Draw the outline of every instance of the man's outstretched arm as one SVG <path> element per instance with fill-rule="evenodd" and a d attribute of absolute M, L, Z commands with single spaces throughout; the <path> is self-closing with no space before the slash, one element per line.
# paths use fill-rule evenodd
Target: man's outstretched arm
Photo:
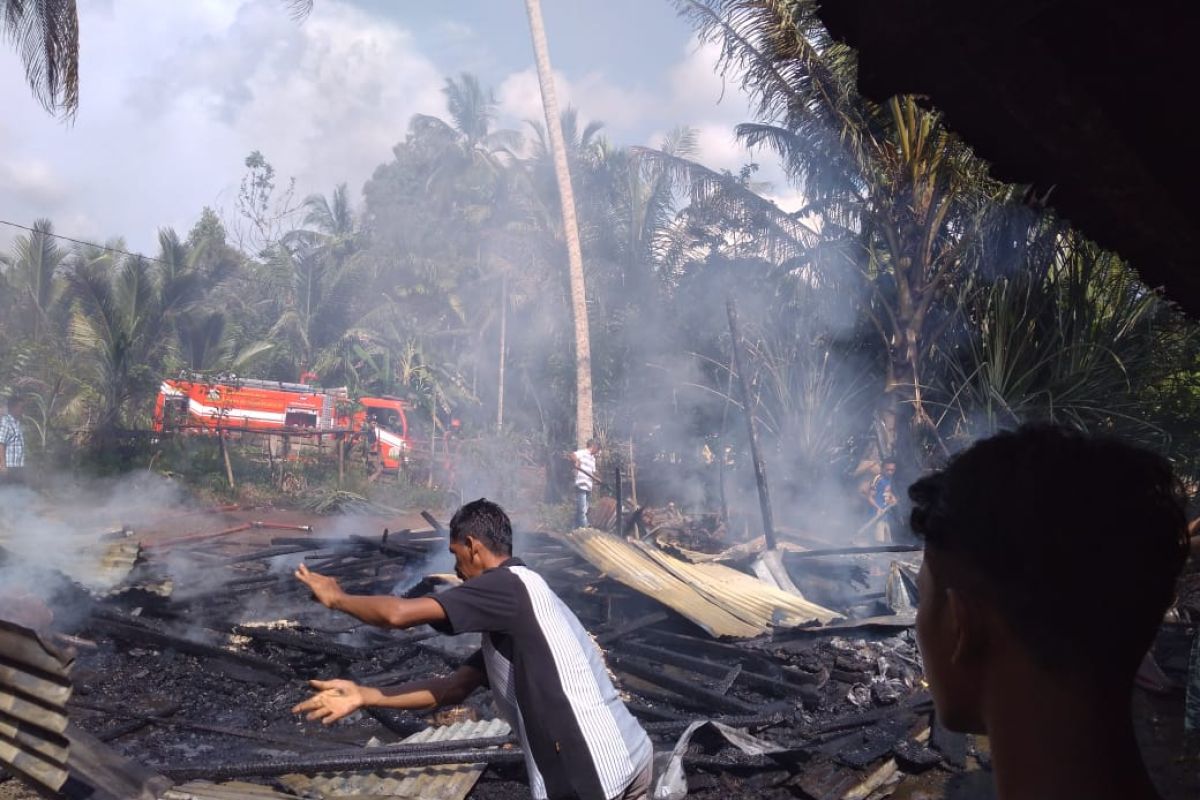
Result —
<path fill-rule="evenodd" d="M 307 700 L 298 704 L 292 709 L 293 713 L 306 713 L 309 720 L 321 720 L 326 726 L 361 708 L 373 707 L 420 711 L 461 703 L 477 688 L 484 683 L 484 673 L 472 666 L 464 665 L 450 675 L 405 684 L 390 688 L 364 687 L 347 680 L 309 681 L 312 687 L 320 690 Z"/>
<path fill-rule="evenodd" d="M 366 623 L 379 627 L 403 629 L 423 624 L 442 622 L 447 618 L 441 603 L 429 598 L 404 599 L 389 595 L 372 596 L 348 594 L 342 590 L 336 579 L 310 571 L 305 564 L 301 564 L 295 573 L 296 578 L 309 587 L 318 601 L 329 608 L 347 613 Z"/>

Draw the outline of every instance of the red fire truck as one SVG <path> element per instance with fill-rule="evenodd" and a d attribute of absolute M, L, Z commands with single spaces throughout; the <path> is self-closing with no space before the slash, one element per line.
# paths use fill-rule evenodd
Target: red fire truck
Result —
<path fill-rule="evenodd" d="M 230 377 L 210 380 L 186 378 L 163 380 L 157 399 L 154 414 L 154 430 L 159 431 L 187 430 L 214 431 L 218 428 L 246 433 L 267 432 L 285 432 L 298 436 L 311 436 L 325 432 L 349 431 L 350 441 L 357 444 L 365 435 L 385 471 L 398 471 L 405 461 L 409 447 L 407 423 L 403 401 L 390 397 L 363 397 L 355 405 L 344 388 L 327 389 L 305 384 Z"/>

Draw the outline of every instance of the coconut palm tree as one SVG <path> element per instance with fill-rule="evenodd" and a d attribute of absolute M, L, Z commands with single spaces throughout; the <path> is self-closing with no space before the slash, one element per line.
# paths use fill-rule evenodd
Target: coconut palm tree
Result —
<path fill-rule="evenodd" d="M 18 306 L 26 317 L 25 331 L 35 343 L 41 340 L 43 331 L 47 326 L 52 308 L 61 292 L 62 285 L 60 273 L 68 252 L 60 248 L 53 234 L 53 225 L 48 219 L 39 219 L 34 222 L 32 231 L 26 235 L 15 238 L 12 255 L 0 255 L 0 264 L 7 267 L 7 277 L 9 285 L 16 295 Z"/>
<path fill-rule="evenodd" d="M 173 346 L 171 334 L 178 316 L 194 306 L 201 297 L 203 285 L 195 273 L 164 277 L 142 256 L 117 256 L 110 250 L 83 248 L 77 253 L 68 280 L 69 299 L 72 311 L 69 330 L 71 343 L 82 358 L 92 386 L 100 400 L 99 429 L 112 430 L 129 417 L 128 402 L 150 393 L 157 382 L 163 360 Z"/>
<path fill-rule="evenodd" d="M 526 4 L 546 124 L 553 155 L 562 215 L 564 236 L 567 248 L 572 313 L 574 321 L 575 344 L 576 400 L 576 439 L 581 448 L 592 437 L 593 427 L 591 353 L 587 303 L 580 240 L 570 173 L 558 106 L 546 35 L 542 18 L 540 0 L 526 0 Z"/>
<path fill-rule="evenodd" d="M 866 294 L 862 306 L 887 349 L 886 371 L 879 413 L 880 450 L 899 450 L 904 460 L 917 460 L 915 445 L 906 440 L 916 430 L 936 439 L 938 433 L 924 401 L 929 356 L 954 317 L 954 285 L 967 278 L 966 267 L 982 211 L 1001 189 L 987 180 L 984 166 L 942 126 L 940 117 L 908 97 L 894 98 L 880 107 L 864 99 L 855 90 L 853 52 L 830 38 L 815 14 L 815 0 L 676 0 L 681 12 L 695 24 L 702 38 L 722 45 L 721 70 L 736 73 L 756 103 L 759 121 L 738 126 L 738 135 L 748 146 L 767 146 L 779 154 L 790 176 L 811 204 L 800 213 L 821 218 L 822 239 L 839 243 L 811 261 L 812 270 L 855 280 Z"/>

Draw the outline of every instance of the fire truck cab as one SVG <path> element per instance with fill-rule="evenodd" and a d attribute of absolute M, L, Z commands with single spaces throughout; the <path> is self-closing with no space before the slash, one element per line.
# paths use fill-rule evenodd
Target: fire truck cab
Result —
<path fill-rule="evenodd" d="M 385 472 L 399 471 L 403 465 L 408 453 L 407 421 L 403 401 L 392 397 L 362 397 L 359 401 L 364 410 L 355 412 L 353 420 L 358 431 L 366 428 L 373 437 L 379 460 Z"/>

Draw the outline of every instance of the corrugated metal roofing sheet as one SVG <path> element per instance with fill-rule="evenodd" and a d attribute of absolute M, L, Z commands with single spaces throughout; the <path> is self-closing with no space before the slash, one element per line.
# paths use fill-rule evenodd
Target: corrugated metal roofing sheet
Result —
<path fill-rule="evenodd" d="M 720 563 L 693 564 L 673 557 L 650 545 L 640 542 L 632 543 L 673 574 L 692 585 L 709 599 L 728 609 L 742 618 L 782 627 L 796 627 L 818 623 L 825 624 L 842 617 L 836 612 L 806 600 L 803 596 L 784 591 L 755 577 Z"/>
<path fill-rule="evenodd" d="M 312 777 L 300 775 L 289 775 L 279 778 L 282 783 L 297 792 L 316 791 L 327 797 L 344 797 L 363 796 L 428 800 L 464 800 L 486 767 L 482 764 L 462 764 L 365 772 L 329 773 Z M 509 725 L 499 718 L 485 721 L 466 721 L 447 726 L 428 728 L 406 738 L 401 744 L 420 743 L 505 736 L 511 732 Z"/>
<path fill-rule="evenodd" d="M 283 793 L 269 787 L 240 781 L 232 781 L 218 784 L 205 781 L 192 781 L 169 789 L 163 796 L 161 800 L 296 800 L 296 795 Z"/>
<path fill-rule="evenodd" d="M 670 607 L 715 637 L 750 638 L 765 632 L 766 627 L 745 621 L 705 597 L 695 588 L 660 566 L 625 540 L 594 529 L 577 529 L 561 535 L 581 556 L 609 577 Z"/>
<path fill-rule="evenodd" d="M 610 577 L 672 608 L 716 637 L 750 638 L 765 633 L 774 626 L 795 626 L 828 622 L 841 617 L 837 613 L 775 588 L 754 577 L 720 564 L 689 564 L 645 543 L 629 541 L 595 529 L 577 529 L 561 536 L 587 560 Z"/>
<path fill-rule="evenodd" d="M 73 691 L 68 675 L 72 661 L 69 657 L 41 640 L 34 631 L 0 619 L 0 764 L 29 784 L 62 797 L 98 800 L 148 800 L 159 796 L 170 782 L 129 761 L 90 735 L 70 724 L 65 706 Z"/>
<path fill-rule="evenodd" d="M 67 672 L 69 663 L 53 648 L 40 640 L 32 630 L 0 620 L 0 764 L 26 780 L 54 792 L 61 790 L 68 777 L 69 742 L 64 734 L 69 720 L 64 706 L 73 691 Z"/>

